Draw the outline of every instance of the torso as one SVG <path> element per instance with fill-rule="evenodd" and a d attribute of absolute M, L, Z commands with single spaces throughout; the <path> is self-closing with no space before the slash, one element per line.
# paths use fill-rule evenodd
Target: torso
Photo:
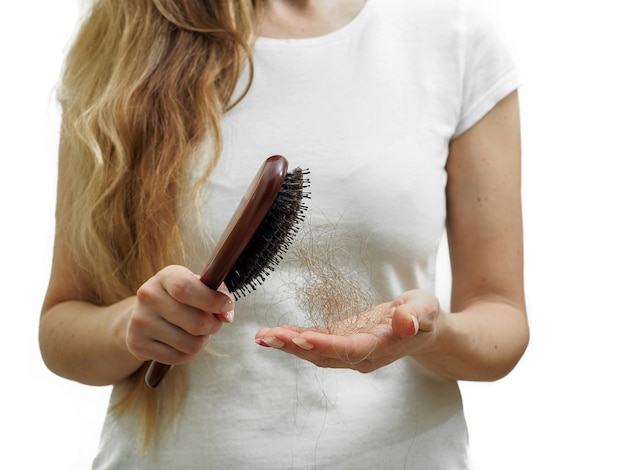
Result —
<path fill-rule="evenodd" d="M 254 53 L 255 77 L 249 93 L 223 119 L 224 151 L 209 184 L 202 209 L 203 228 L 191 220 L 187 228 L 189 252 L 196 253 L 194 271 L 201 270 L 210 251 L 262 161 L 271 154 L 284 154 L 292 167 L 300 165 L 311 170 L 311 201 L 301 235 L 312 234 L 341 257 L 341 267 L 388 301 L 409 288 L 434 289 L 436 254 L 446 218 L 445 194 L 448 145 L 466 115 L 491 92 L 494 81 L 513 88 L 510 64 L 501 57 L 492 37 L 486 37 L 488 60 L 475 60 L 477 50 L 465 44 L 474 37 L 465 30 L 464 0 L 392 0 L 319 2 L 327 6 L 333 2 L 351 5 L 354 20 L 338 26 L 315 21 L 319 29 L 299 27 L 285 16 L 281 28 L 264 29 L 278 17 L 265 16 Z M 294 288 L 306 273 L 291 252 L 260 288 L 237 303 L 235 321 L 212 338 L 213 355 L 203 355 L 190 364 L 189 399 L 173 429 L 156 452 L 143 456 L 133 441 L 137 428 L 133 416 L 108 416 L 94 469 L 133 468 L 245 468 L 253 464 L 274 468 L 419 468 L 455 470 L 467 469 L 467 436 L 458 384 L 432 374 L 410 359 L 402 359 L 371 374 L 321 368 L 279 352 L 258 347 L 253 338 L 261 327 L 306 323 L 308 312 L 300 307 Z M 486 75 L 463 82 L 466 65 Z M 270 6 L 286 5 L 276 0 Z"/>

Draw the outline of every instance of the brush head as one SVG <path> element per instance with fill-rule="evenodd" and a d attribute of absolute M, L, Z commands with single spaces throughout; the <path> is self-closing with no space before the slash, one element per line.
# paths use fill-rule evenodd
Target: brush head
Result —
<path fill-rule="evenodd" d="M 238 299 L 256 289 L 274 269 L 292 243 L 299 229 L 298 224 L 303 221 L 307 207 L 303 200 L 310 197 L 310 193 L 305 190 L 309 187 L 308 170 L 297 168 L 287 174 L 273 203 L 257 229 L 230 271 L 224 281 L 230 292 Z"/>

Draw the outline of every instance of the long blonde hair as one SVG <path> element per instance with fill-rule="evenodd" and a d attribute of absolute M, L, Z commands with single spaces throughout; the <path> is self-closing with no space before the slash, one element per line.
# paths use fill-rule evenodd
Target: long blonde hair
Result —
<path fill-rule="evenodd" d="M 214 159 L 204 175 L 207 179 L 221 149 L 220 117 L 239 97 L 234 96 L 237 81 L 246 66 L 251 66 L 251 45 L 255 32 L 255 0 L 97 0 L 83 23 L 67 56 L 58 95 L 62 108 L 62 125 L 59 155 L 63 187 L 59 194 L 57 229 L 80 279 L 83 299 L 103 305 L 111 304 L 134 294 L 139 286 L 165 265 L 186 263 L 176 208 L 185 190 L 181 181 L 194 150 L 209 136 L 214 144 Z M 144 426 L 146 443 L 152 441 L 165 416 L 172 418 L 181 404 L 185 393 L 184 367 L 175 367 L 158 390 L 148 389 L 143 383 L 143 368 L 120 386 L 121 392 L 113 411 L 120 413 L 136 413 Z"/>

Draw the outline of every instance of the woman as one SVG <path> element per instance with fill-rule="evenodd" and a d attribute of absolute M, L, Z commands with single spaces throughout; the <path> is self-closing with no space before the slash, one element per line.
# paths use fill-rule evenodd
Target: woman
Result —
<path fill-rule="evenodd" d="M 41 315 L 40 340 L 44 360 L 54 373 L 88 384 L 115 384 L 95 468 L 241 468 L 252 464 L 265 468 L 467 468 L 467 434 L 456 380 L 495 380 L 507 374 L 519 360 L 529 340 L 524 301 L 520 194 L 519 79 L 516 66 L 490 26 L 462 0 L 285 0 L 243 1 L 98 0 L 94 4 L 68 56 L 59 95 L 63 108 L 55 252 L 50 284 Z M 238 302 L 234 323 L 234 299 L 223 287 L 215 292 L 199 282 L 197 274 L 262 160 L 276 153 L 311 171 L 311 203 L 304 230 L 314 242 L 337 253 L 334 263 L 381 303 L 357 316 L 357 326 L 347 331 L 341 328 L 351 317 L 323 327 L 307 328 L 308 302 L 322 296 L 341 301 L 344 289 L 328 282 L 297 301 L 316 278 L 292 252 L 257 292 Z M 452 313 L 443 312 L 433 292 L 436 252 L 446 226 L 452 267 Z M 142 383 L 147 360 L 176 365 L 159 388 L 151 390 Z"/>

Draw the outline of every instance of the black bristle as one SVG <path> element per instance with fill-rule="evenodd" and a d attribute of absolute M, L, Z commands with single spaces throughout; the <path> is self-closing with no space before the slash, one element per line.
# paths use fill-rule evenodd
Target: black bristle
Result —
<path fill-rule="evenodd" d="M 289 247 L 293 242 L 299 229 L 298 224 L 304 220 L 304 214 L 308 207 L 302 201 L 311 195 L 304 190 L 309 187 L 308 170 L 297 168 L 292 172 L 288 172 L 272 205 L 265 217 L 224 281 L 230 292 L 238 299 L 255 290 L 275 268 L 278 264 Z"/>

